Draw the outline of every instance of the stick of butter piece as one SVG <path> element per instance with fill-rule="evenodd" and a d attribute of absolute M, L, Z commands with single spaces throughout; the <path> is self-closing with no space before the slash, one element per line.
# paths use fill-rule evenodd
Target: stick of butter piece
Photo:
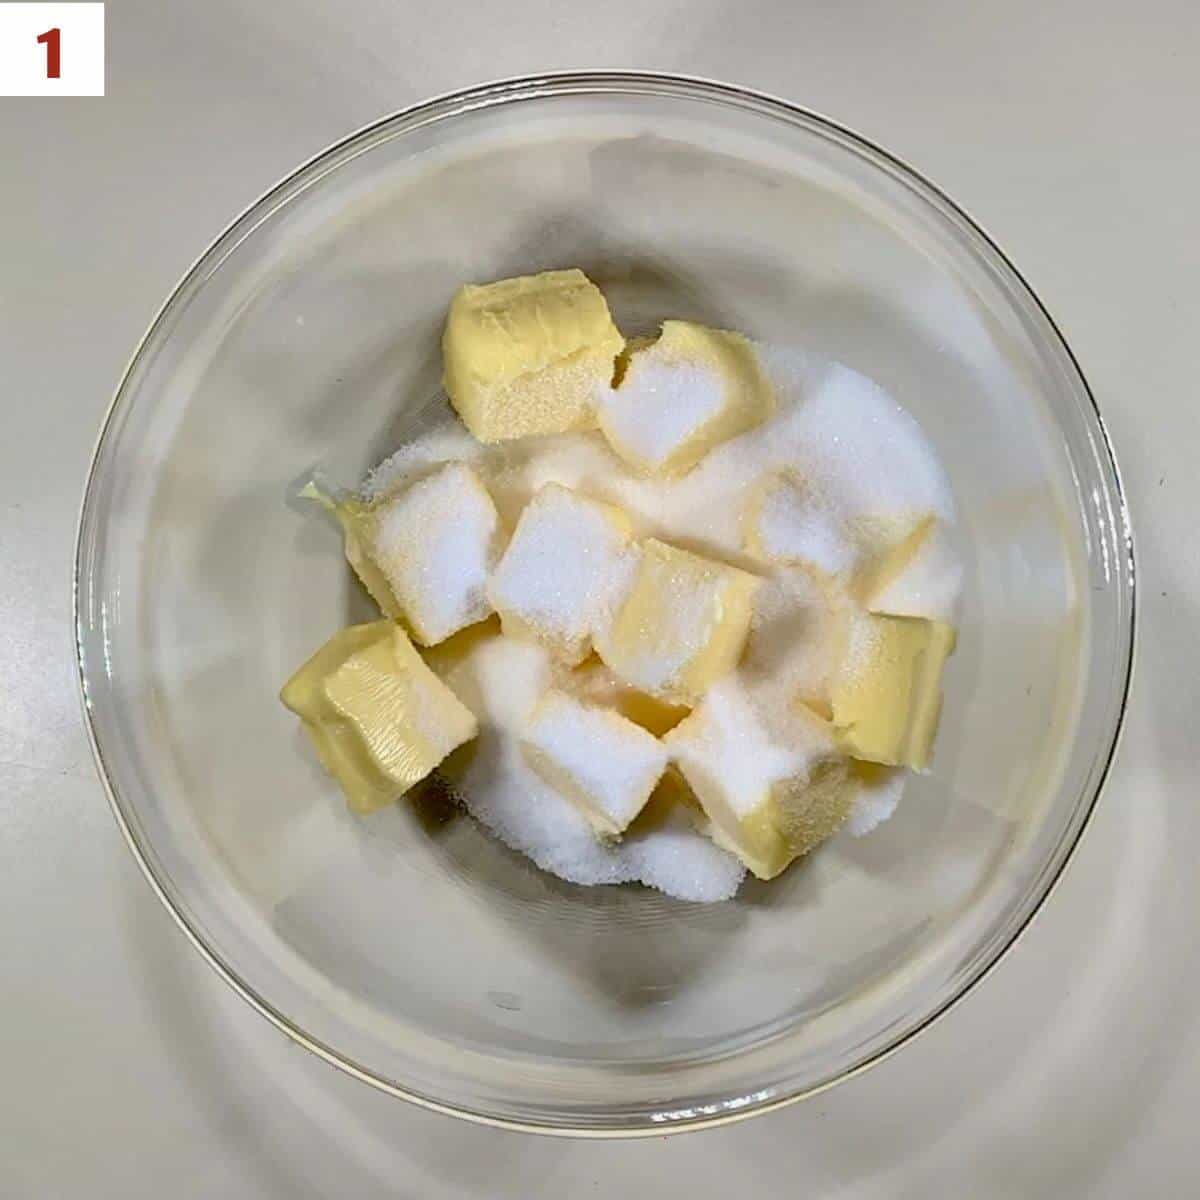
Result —
<path fill-rule="evenodd" d="M 849 623 L 845 654 L 831 693 L 832 719 L 840 746 L 855 758 L 888 765 L 904 765 L 920 770 L 927 766 L 941 708 L 941 678 L 944 665 L 955 644 L 955 629 L 945 623 L 916 618 L 867 613 L 859 615 Z"/>
<path fill-rule="evenodd" d="M 474 716 L 424 663 L 403 630 L 388 619 L 345 629 L 329 640 L 286 683 L 280 693 L 281 702 L 300 717 L 326 770 L 338 781 L 353 812 L 368 813 L 396 799 L 431 772 L 452 750 L 476 736 L 477 724 Z"/>
<path fill-rule="evenodd" d="M 658 739 L 639 726 L 612 711 L 588 706 L 558 690 L 546 694 L 532 715 L 522 741 L 522 749 L 531 766 L 551 786 L 577 804 L 602 837 L 618 837 L 643 808 L 667 767 L 667 752 Z"/>
<path fill-rule="evenodd" d="M 595 427 L 594 406 L 597 395 L 611 384 L 615 359 L 625 345 L 601 292 L 580 270 L 574 268 L 461 287 L 451 303 L 443 339 L 444 382 L 449 398 L 473 436 L 486 443 Z"/>
<path fill-rule="evenodd" d="M 709 822 L 708 832 L 719 845 L 737 855 L 758 878 L 770 879 L 837 830 L 850 812 L 856 793 L 847 758 L 838 751 L 828 725 L 798 706 L 786 716 L 786 729 L 779 720 L 770 720 L 735 676 L 715 684 L 698 707 L 662 740 L 699 801 Z"/>
<path fill-rule="evenodd" d="M 741 654 L 749 631 L 758 576 L 648 537 L 639 544 L 630 582 L 611 619 L 596 631 L 596 650 L 607 666 L 629 685 L 674 704 L 693 705 L 710 685 L 734 667 Z"/>
<path fill-rule="evenodd" d="M 499 551 L 500 520 L 493 500 L 471 466 L 451 461 L 402 491 L 368 504 L 351 497 L 334 500 L 332 506 L 343 528 L 345 555 L 366 588 L 386 616 L 404 622 L 417 642 L 428 647 L 487 617 L 492 610 L 486 594 L 486 583 Z"/>
<path fill-rule="evenodd" d="M 661 737 L 683 719 L 689 711 L 686 706 L 670 704 L 629 685 L 622 680 L 594 654 L 572 670 L 560 672 L 559 685 L 563 691 L 590 705 L 612 709 L 657 737 Z"/>
<path fill-rule="evenodd" d="M 617 454 L 638 471 L 646 475 L 683 474 L 715 446 L 761 423 L 774 408 L 773 392 L 751 343 L 739 334 L 676 320 L 663 322 L 660 338 L 648 345 L 636 347 L 623 364 L 619 385 L 604 396 L 597 410 L 601 430 Z"/>

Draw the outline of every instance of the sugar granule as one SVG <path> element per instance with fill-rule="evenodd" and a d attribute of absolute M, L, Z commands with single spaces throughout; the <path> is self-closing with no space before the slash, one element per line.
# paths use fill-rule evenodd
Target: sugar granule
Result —
<path fill-rule="evenodd" d="M 417 642 L 429 646 L 486 617 L 491 610 L 484 588 L 497 552 L 498 514 L 486 490 L 468 465 L 451 462 L 386 502 L 374 514 L 372 555 L 391 587 Z"/>
<path fill-rule="evenodd" d="M 578 662 L 590 651 L 591 637 L 610 606 L 611 595 L 625 576 L 622 561 L 633 530 L 620 512 L 556 484 L 548 484 L 535 495 L 521 515 L 511 541 L 492 574 L 488 588 L 489 599 L 507 625 L 515 621 L 526 631 L 544 640 L 568 661 Z"/>
<path fill-rule="evenodd" d="M 478 462 L 485 457 L 485 448 L 467 433 L 447 406 L 440 421 L 415 440 L 403 446 L 368 472 L 359 489 L 359 496 L 366 501 L 376 501 L 405 487 L 444 464 L 457 461 L 470 464 Z"/>
<path fill-rule="evenodd" d="M 447 765 L 446 776 L 469 812 L 502 842 L 533 860 L 539 867 L 570 882 L 586 885 L 640 882 L 683 900 L 712 903 L 732 897 L 745 873 L 737 859 L 717 847 L 681 813 L 674 813 L 664 827 L 640 828 L 636 821 L 621 842 L 608 845 L 597 838 L 593 828 L 575 805 L 543 781 L 526 762 L 519 741 L 521 730 L 549 685 L 552 674 L 550 654 L 538 644 L 508 638 L 484 626 L 459 636 L 469 641 L 465 651 L 449 643 L 428 655 L 430 664 L 479 720 L 480 732 L 470 754 L 459 764 Z"/>
<path fill-rule="evenodd" d="M 604 425 L 611 439 L 650 469 L 658 469 L 682 443 L 694 436 L 721 412 L 724 404 L 724 381 L 715 371 L 699 365 L 653 362 L 637 365 L 619 388 L 604 392 L 598 404 Z"/>
<path fill-rule="evenodd" d="M 856 764 L 855 778 L 858 785 L 858 794 L 843 828 L 853 837 L 862 837 L 873 831 L 893 815 L 902 796 L 908 777 L 908 772 L 901 768 L 887 768 L 871 764 Z"/>
<path fill-rule="evenodd" d="M 787 565 L 808 563 L 831 577 L 847 575 L 856 568 L 862 557 L 852 531 L 848 529 L 841 514 L 815 489 L 794 472 L 786 471 L 768 477 L 761 486 L 761 493 L 752 499 L 747 522 L 750 548 L 767 561 Z"/>
<path fill-rule="evenodd" d="M 594 825 L 604 834 L 620 834 L 644 806 L 667 765 L 667 754 L 660 741 L 639 726 L 612 711 L 589 706 L 561 692 L 552 690 L 541 700 L 522 736 L 527 758 L 548 783 L 578 802 Z"/>
<path fill-rule="evenodd" d="M 686 774 L 692 769 L 719 781 L 727 806 L 739 819 L 750 815 L 766 800 L 774 787 L 807 777 L 814 764 L 830 753 L 832 744 L 814 735 L 815 726 L 806 722 L 785 729 L 786 721 L 772 719 L 772 714 L 758 703 L 738 676 L 728 676 L 710 689 L 700 707 L 665 738 L 669 750 Z"/>

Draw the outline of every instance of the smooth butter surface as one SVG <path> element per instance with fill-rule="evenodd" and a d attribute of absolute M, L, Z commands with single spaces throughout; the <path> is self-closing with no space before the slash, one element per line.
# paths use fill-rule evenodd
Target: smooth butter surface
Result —
<path fill-rule="evenodd" d="M 952 625 L 918 618 L 864 613 L 851 621 L 843 664 L 831 692 L 832 718 L 840 745 L 854 757 L 882 764 L 924 769 L 929 761 L 941 708 L 941 677 L 946 660 L 954 648 L 956 635 Z"/>
<path fill-rule="evenodd" d="M 337 779 L 352 810 L 365 814 L 394 800 L 427 775 L 452 750 L 477 735 L 476 719 L 424 663 L 403 630 L 390 620 L 343 629 L 311 657 L 282 688 L 280 700 L 302 720 L 326 770 Z"/>
<path fill-rule="evenodd" d="M 749 631 L 754 596 L 761 580 L 747 572 L 650 538 L 640 542 L 631 583 L 609 624 L 596 633 L 596 650 L 607 666 L 628 684 L 675 705 L 693 705 L 710 685 L 737 665 Z"/>
<path fill-rule="evenodd" d="M 610 386 L 616 358 L 625 345 L 599 289 L 576 268 L 462 287 L 452 301 L 443 338 L 444 381 L 448 396 L 470 431 L 483 443 L 594 427 L 594 402 L 599 391 Z"/>
<path fill-rule="evenodd" d="M 629 685 L 622 680 L 596 656 L 591 656 L 572 670 L 560 673 L 559 686 L 566 692 L 591 705 L 609 708 L 656 736 L 661 737 L 688 715 L 687 706 L 671 704 Z"/>

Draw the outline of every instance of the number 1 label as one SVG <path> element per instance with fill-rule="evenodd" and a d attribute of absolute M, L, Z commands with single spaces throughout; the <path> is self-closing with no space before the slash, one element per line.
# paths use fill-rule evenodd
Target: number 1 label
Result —
<path fill-rule="evenodd" d="M 105 87 L 105 5 L 97 2 L 72 3 L 56 0 L 52 2 L 0 2 L 0 96 L 56 96 L 61 97 L 104 96 Z M 0 121 L 4 106 L 0 99 Z"/>
<path fill-rule="evenodd" d="M 37 37 L 37 43 L 45 45 L 46 78 L 51 79 L 61 78 L 61 30 L 56 27 L 48 30 Z"/>

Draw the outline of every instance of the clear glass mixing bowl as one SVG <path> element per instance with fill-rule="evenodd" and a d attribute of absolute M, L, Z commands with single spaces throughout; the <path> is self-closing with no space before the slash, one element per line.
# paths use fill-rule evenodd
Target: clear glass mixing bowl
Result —
<path fill-rule="evenodd" d="M 818 116 L 737 88 L 661 76 L 600 73 L 506 81 L 439 99 L 366 128 L 299 170 L 239 218 L 188 273 L 139 347 L 109 411 L 86 488 L 76 562 L 78 658 L 93 746 L 118 819 L 154 888 L 199 950 L 236 990 L 292 1037 L 337 1065 L 395 1094 L 460 1115 L 526 1129 L 589 1134 L 660 1132 L 739 1118 L 814 1092 L 874 1062 L 927 1026 L 995 963 L 1044 900 L 1085 826 L 1114 751 L 1132 664 L 1134 577 L 1127 521 L 1114 460 L 1084 380 L 1048 315 L 1004 256 L 955 204 L 890 155 Z M 315 466 L 348 483 L 418 429 L 439 386 L 439 331 L 449 297 L 460 283 L 577 264 L 604 288 L 619 322 L 634 326 L 671 314 L 821 351 L 877 379 L 920 419 L 950 473 L 968 548 L 960 645 L 950 667 L 935 771 L 913 782 L 895 819 L 862 841 L 840 837 L 772 884 L 746 883 L 735 902 L 696 907 L 632 887 L 584 889 L 556 882 L 484 835 L 469 819 L 404 802 L 365 821 L 349 816 L 275 696 L 282 679 L 334 630 L 369 613 L 340 558 L 336 530 L 291 503 L 292 485 Z"/>

